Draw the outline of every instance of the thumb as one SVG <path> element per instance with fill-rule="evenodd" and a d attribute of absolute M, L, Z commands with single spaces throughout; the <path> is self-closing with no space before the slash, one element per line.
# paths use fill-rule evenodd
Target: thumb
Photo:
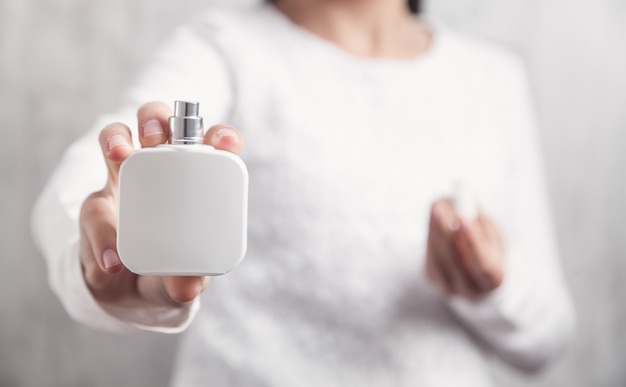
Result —
<path fill-rule="evenodd" d="M 142 298 L 152 304 L 156 305 L 180 307 L 194 300 L 207 286 L 209 279 L 208 277 L 190 276 L 156 276 L 142 275 L 137 277 L 137 291 Z"/>

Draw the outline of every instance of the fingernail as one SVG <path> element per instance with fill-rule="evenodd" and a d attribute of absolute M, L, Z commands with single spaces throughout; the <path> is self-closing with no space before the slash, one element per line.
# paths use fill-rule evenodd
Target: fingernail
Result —
<path fill-rule="evenodd" d="M 160 135 L 164 134 L 164 130 L 159 120 L 153 119 L 146 122 L 143 127 L 143 136 L 146 137 L 156 135 Z"/>
<path fill-rule="evenodd" d="M 109 138 L 107 142 L 108 150 L 110 151 L 115 148 L 119 146 L 127 146 L 129 145 L 127 139 L 122 135 L 117 134 L 119 135 L 114 135 Z"/>
<path fill-rule="evenodd" d="M 107 270 L 108 269 L 121 264 L 119 257 L 115 251 L 111 249 L 107 249 L 103 254 L 103 260 L 104 266 Z"/>
<path fill-rule="evenodd" d="M 227 137 L 237 137 L 237 135 L 236 131 L 230 128 L 222 128 L 216 132 L 215 136 L 218 141 L 222 138 Z"/>

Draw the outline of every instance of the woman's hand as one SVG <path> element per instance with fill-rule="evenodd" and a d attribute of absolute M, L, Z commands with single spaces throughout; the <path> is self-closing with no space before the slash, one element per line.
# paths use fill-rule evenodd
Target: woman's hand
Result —
<path fill-rule="evenodd" d="M 209 281 L 209 277 L 173 276 L 143 276 L 135 275 L 124 267 L 119 258 L 116 247 L 118 174 L 121 163 L 134 152 L 130 129 L 121 123 L 112 123 L 102 130 L 99 137 L 100 144 L 108 169 L 108 181 L 103 190 L 91 194 L 83 203 L 80 216 L 80 257 L 85 280 L 91 292 L 98 301 L 128 306 L 168 305 L 178 307 L 193 300 L 205 289 Z M 139 139 L 142 147 L 152 147 L 168 142 L 169 136 L 168 117 L 172 115 L 169 107 L 163 103 L 153 102 L 144 105 L 137 111 Z M 203 142 L 220 149 L 238 153 L 242 147 L 242 138 L 236 129 L 225 125 L 216 125 L 208 130 Z"/>
<path fill-rule="evenodd" d="M 498 230 L 494 223 L 481 212 L 475 220 L 459 219 L 454 213 L 452 206 L 448 200 L 442 199 L 432 204 L 425 269 L 428 278 L 443 294 L 460 296 L 470 300 L 475 300 L 500 286 L 503 279 L 503 244 Z"/>

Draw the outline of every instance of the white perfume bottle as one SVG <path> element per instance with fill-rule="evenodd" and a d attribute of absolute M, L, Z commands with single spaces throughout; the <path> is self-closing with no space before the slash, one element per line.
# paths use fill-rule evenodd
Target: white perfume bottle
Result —
<path fill-rule="evenodd" d="M 135 274 L 168 275 L 221 275 L 233 270 L 242 260 L 246 252 L 247 236 L 248 173 L 244 163 L 237 155 L 202 144 L 204 135 L 202 117 L 198 117 L 199 103 L 176 101 L 174 116 L 170 117 L 171 144 L 138 150 L 122 164 L 119 176 L 119 211 L 117 244 L 119 255 L 124 265 Z"/>
<path fill-rule="evenodd" d="M 468 183 L 461 180 L 456 180 L 452 187 L 450 199 L 453 210 L 456 216 L 467 221 L 474 221 L 478 217 L 480 209 L 478 198 L 475 192 Z"/>

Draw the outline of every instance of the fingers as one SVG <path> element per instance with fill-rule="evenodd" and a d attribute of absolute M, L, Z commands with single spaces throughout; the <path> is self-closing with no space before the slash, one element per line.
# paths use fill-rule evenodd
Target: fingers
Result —
<path fill-rule="evenodd" d="M 435 265 L 439 268 L 442 277 L 446 279 L 449 290 L 452 294 L 463 295 L 467 297 L 472 298 L 476 296 L 478 290 L 465 274 L 462 266 L 459 260 L 459 255 L 452 241 L 454 232 L 452 229 L 457 221 L 452 209 L 448 202 L 443 199 L 433 204 L 431 211 L 431 219 L 429 237 L 429 250 L 434 256 Z"/>
<path fill-rule="evenodd" d="M 472 221 L 458 219 L 449 203 L 445 200 L 439 200 L 432 205 L 431 212 L 431 220 L 428 241 L 428 247 L 426 269 L 428 278 L 440 288 L 444 288 L 443 294 L 453 294 L 462 296 L 471 300 L 500 286 L 502 282 L 504 273 L 503 262 L 503 247 L 498 228 L 488 217 L 481 213 Z"/>
<path fill-rule="evenodd" d="M 109 180 L 112 184 L 117 182 L 120 165 L 127 157 L 131 155 L 133 151 L 131 135 L 129 128 L 123 124 L 119 123 L 113 123 L 104 128 L 99 135 L 99 140 L 102 151 L 106 161 L 109 176 Z"/>
<path fill-rule="evenodd" d="M 220 124 L 222 125 L 215 125 L 210 128 L 205 135 L 204 142 L 205 144 L 214 146 L 217 149 L 229 151 L 236 154 L 240 153 L 240 152 L 243 147 L 243 140 L 241 135 L 238 130 L 231 126 Z"/>
<path fill-rule="evenodd" d="M 441 268 L 437 261 L 437 257 L 430 247 L 427 251 L 427 254 L 425 268 L 426 275 L 430 282 L 436 287 L 438 291 L 447 296 L 452 295 L 451 290 L 448 284 L 449 280 L 445 278 L 444 273 Z"/>
<path fill-rule="evenodd" d="M 208 277 L 192 277 L 170 276 L 164 278 L 164 287 L 167 294 L 170 299 L 176 302 L 181 303 L 189 302 L 196 298 L 204 289 L 208 283 Z"/>
<path fill-rule="evenodd" d="M 208 277 L 182 277 L 136 276 L 125 269 L 117 253 L 116 244 L 116 225 L 117 221 L 114 200 L 111 196 L 104 192 L 96 192 L 86 199 L 81 210 L 80 220 L 81 228 L 81 261 L 86 282 L 97 300 L 111 302 L 127 302 L 131 306 L 139 300 L 153 305 L 180 306 L 195 299 L 206 287 L 208 283 Z"/>
<path fill-rule="evenodd" d="M 473 222 L 463 221 L 459 230 L 455 235 L 455 242 L 463 263 L 465 270 L 482 292 L 490 291 L 500 286 L 503 279 L 502 248 L 500 237 L 495 225 L 485 217 L 481 216 L 478 220 Z"/>
<path fill-rule="evenodd" d="M 97 263 L 101 271 L 105 273 L 116 273 L 123 269 L 121 261 L 117 253 L 116 242 L 116 225 L 117 221 L 116 214 L 115 205 L 110 196 L 98 192 L 90 196 L 84 203 L 81 210 L 80 221 L 82 232 L 91 249 L 92 256 Z"/>
<path fill-rule="evenodd" d="M 169 106 L 161 102 L 150 102 L 139 108 L 137 115 L 138 119 L 139 139 L 142 147 L 153 147 L 168 142 L 169 138 L 169 127 L 168 118 L 173 114 Z M 217 149 L 229 151 L 236 154 L 240 152 L 243 146 L 243 140 L 239 131 L 231 126 L 221 124 L 212 126 L 207 132 L 204 137 L 204 143 L 213 146 Z"/>
<path fill-rule="evenodd" d="M 120 166 L 134 151 L 131 134 L 128 127 L 120 123 L 114 123 L 104 128 L 100 133 L 99 141 L 107 165 L 109 177 L 105 190 L 92 194 L 83 204 L 80 217 L 81 237 L 81 261 L 86 282 L 94 295 L 101 300 L 115 300 L 122 299 L 133 302 L 145 302 L 161 305 L 180 305 L 195 299 L 208 285 L 208 277 L 176 277 L 136 276 L 124 268 L 117 252 L 116 241 L 117 212 L 115 195 Z M 169 131 L 168 120 L 172 110 L 166 105 L 159 102 L 150 102 L 139 108 L 137 113 L 139 140 L 143 147 L 152 147 L 169 142 Z M 234 128 L 221 125 L 211 129 L 205 138 L 205 142 L 217 148 L 234 152 L 240 152 L 242 145 L 241 136 Z"/>
<path fill-rule="evenodd" d="M 142 147 L 153 147 L 168 142 L 169 138 L 169 129 L 168 118 L 173 114 L 169 106 L 161 102 L 151 102 L 141 106 L 137 113 L 139 130 L 139 139 Z M 217 149 L 229 151 L 236 154 L 240 152 L 243 146 L 243 140 L 241 135 L 238 130 L 231 126 L 222 124 L 212 126 L 206 133 L 204 137 L 204 143 L 213 146 Z"/>
<path fill-rule="evenodd" d="M 481 292 L 487 291 L 492 289 L 492 285 L 490 279 L 484 274 L 487 269 L 485 266 L 485 260 L 481 258 L 481 253 L 479 249 L 480 242 L 475 222 L 462 221 L 460 230 L 455 234 L 455 242 L 465 271 L 471 278 Z"/>
<path fill-rule="evenodd" d="M 172 306 L 179 307 L 194 300 L 207 286 L 209 281 L 209 277 L 189 276 L 170 276 L 166 277 L 156 276 L 139 276 L 137 283 L 138 292 L 141 297 L 152 304 L 166 306 Z"/>
<path fill-rule="evenodd" d="M 489 240 L 494 241 L 498 244 L 498 247 L 502 248 L 502 240 L 498 228 L 493 221 L 492 221 L 486 216 L 480 212 L 477 218 L 477 223 L 480 225 L 485 237 L 485 239 Z"/>
<path fill-rule="evenodd" d="M 139 140 L 142 147 L 153 147 L 162 144 L 167 143 L 169 139 L 169 127 L 168 120 L 172 113 L 171 108 L 163 102 L 150 102 L 143 105 L 139 108 L 137 113 Z"/>

